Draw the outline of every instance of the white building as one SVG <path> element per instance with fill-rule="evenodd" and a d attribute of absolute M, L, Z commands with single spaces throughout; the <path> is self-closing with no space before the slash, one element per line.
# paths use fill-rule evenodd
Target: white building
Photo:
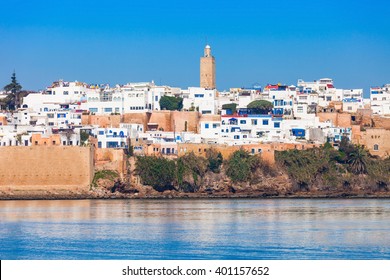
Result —
<path fill-rule="evenodd" d="M 387 84 L 381 87 L 371 87 L 370 90 L 370 95 L 371 107 L 373 114 L 385 115 L 389 115 L 390 113 L 390 84 Z"/>
<path fill-rule="evenodd" d="M 211 90 L 198 87 L 190 87 L 186 90 L 182 90 L 183 104 L 183 110 L 190 110 L 194 111 L 196 110 L 204 114 L 216 114 L 217 109 L 216 94 L 216 89 Z"/>
<path fill-rule="evenodd" d="M 217 143 L 221 133 L 221 121 L 201 121 L 200 124 L 200 135 L 203 143 L 207 143 L 211 144 L 213 143 Z"/>
<path fill-rule="evenodd" d="M 298 84 L 297 88 L 300 92 L 302 89 L 305 91 L 318 94 L 318 105 L 322 106 L 323 107 L 327 107 L 331 101 L 341 101 L 341 95 L 337 93 L 336 87 L 335 89 L 334 87 L 333 80 L 329 78 L 321 78 L 323 79 L 316 80 L 312 82 L 306 82 L 301 79 L 298 80 Z"/>
<path fill-rule="evenodd" d="M 237 114 L 232 115 L 225 115 L 221 116 L 221 123 L 220 144 L 224 143 L 225 144 L 234 145 L 254 143 L 262 141 L 277 141 L 283 139 L 285 136 L 283 132 L 283 119 L 275 117 L 271 115 L 257 115 Z"/>
<path fill-rule="evenodd" d="M 75 81 L 76 82 L 65 82 L 61 80 L 54 83 L 44 91 L 39 93 L 32 93 L 23 98 L 23 103 L 22 108 L 30 108 L 37 112 L 44 112 L 56 109 L 60 109 L 62 104 L 71 104 L 73 103 L 80 104 L 86 101 L 86 96 L 89 94 L 101 91 L 98 87 L 94 86 L 90 86 L 84 83 Z"/>
<path fill-rule="evenodd" d="M 127 129 L 123 128 L 97 128 L 93 130 L 93 134 L 96 139 L 97 137 L 98 144 L 98 148 L 127 148 L 127 139 L 128 133 Z"/>
<path fill-rule="evenodd" d="M 295 93 L 295 88 L 291 89 L 287 86 L 278 84 L 276 85 L 272 85 L 268 84 L 264 89 L 262 96 L 267 100 L 273 103 L 273 114 L 278 115 L 282 115 L 290 118 L 293 114 L 293 104 Z"/>

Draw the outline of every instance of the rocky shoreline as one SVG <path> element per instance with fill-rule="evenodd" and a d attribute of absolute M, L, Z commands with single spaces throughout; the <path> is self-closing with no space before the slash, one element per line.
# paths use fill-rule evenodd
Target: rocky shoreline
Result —
<path fill-rule="evenodd" d="M 208 192 L 186 193 L 173 190 L 161 192 L 154 191 L 151 187 L 142 186 L 147 190 L 143 192 L 136 192 L 134 189 L 129 192 L 115 192 L 102 188 L 89 191 L 43 191 L 39 192 L 19 191 L 4 191 L 0 192 L 0 200 L 78 200 L 101 199 L 327 199 L 360 199 L 364 198 L 381 199 L 390 199 L 390 192 L 385 191 L 371 192 L 358 192 L 354 191 L 348 192 L 334 192 L 312 191 L 306 192 L 280 193 L 273 191 L 239 192 L 237 193 L 225 192 L 212 193 Z"/>

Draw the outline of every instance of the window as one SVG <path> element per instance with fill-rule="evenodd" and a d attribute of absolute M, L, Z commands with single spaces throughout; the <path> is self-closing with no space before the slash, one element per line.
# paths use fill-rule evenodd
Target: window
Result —
<path fill-rule="evenodd" d="M 297 113 L 303 113 L 303 106 L 298 106 L 297 109 Z"/>
<path fill-rule="evenodd" d="M 158 99 L 158 96 L 155 96 L 155 100 L 157 103 Z"/>
<path fill-rule="evenodd" d="M 379 149 L 379 145 L 378 144 L 374 144 L 373 150 L 376 151 L 380 150 Z"/>
<path fill-rule="evenodd" d="M 280 122 L 274 122 L 274 128 L 280 128 Z"/>
<path fill-rule="evenodd" d="M 255 149 L 251 149 L 251 154 L 255 154 Z"/>
<path fill-rule="evenodd" d="M 262 149 L 260 147 L 258 150 L 258 153 L 262 153 Z"/>
<path fill-rule="evenodd" d="M 252 125 L 257 125 L 257 121 L 258 120 L 254 119 L 250 122 L 252 122 Z"/>
<path fill-rule="evenodd" d="M 240 124 L 246 124 L 246 120 L 240 120 Z"/>
<path fill-rule="evenodd" d="M 64 91 L 63 94 L 64 95 L 69 95 L 69 92 L 68 91 Z"/>
<path fill-rule="evenodd" d="M 326 101 L 331 101 L 331 96 L 327 96 L 326 99 Z"/>
<path fill-rule="evenodd" d="M 238 135 L 234 135 L 234 139 L 240 139 L 240 136 Z"/>
<path fill-rule="evenodd" d="M 104 112 L 110 112 L 108 113 L 112 112 L 112 108 L 104 108 Z"/>
<path fill-rule="evenodd" d="M 217 124 L 213 124 L 213 128 L 217 128 Z"/>
<path fill-rule="evenodd" d="M 99 135 L 104 135 L 104 131 L 99 131 Z"/>
<path fill-rule="evenodd" d="M 93 113 L 97 113 L 98 111 L 98 109 L 96 108 L 90 108 L 89 111 Z"/>
<path fill-rule="evenodd" d="M 263 120 L 262 123 L 264 125 L 268 125 L 269 124 L 269 120 Z"/>
<path fill-rule="evenodd" d="M 204 96 L 204 94 L 195 94 L 195 98 L 203 98 Z"/>
<path fill-rule="evenodd" d="M 209 124 L 207 122 L 205 125 L 206 130 L 207 129 L 209 128 Z"/>

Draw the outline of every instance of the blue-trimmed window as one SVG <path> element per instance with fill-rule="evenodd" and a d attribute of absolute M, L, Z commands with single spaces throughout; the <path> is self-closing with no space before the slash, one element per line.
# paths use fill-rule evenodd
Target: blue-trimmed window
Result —
<path fill-rule="evenodd" d="M 280 128 L 280 122 L 274 122 L 274 128 Z"/>
<path fill-rule="evenodd" d="M 205 125 L 205 129 L 208 129 L 209 128 L 209 124 L 207 122 Z"/>
<path fill-rule="evenodd" d="M 263 120 L 262 123 L 264 125 L 269 125 L 269 120 Z"/>

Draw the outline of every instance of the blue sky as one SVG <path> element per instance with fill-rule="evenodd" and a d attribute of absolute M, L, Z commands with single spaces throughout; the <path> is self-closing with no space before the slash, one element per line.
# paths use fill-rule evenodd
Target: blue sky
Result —
<path fill-rule="evenodd" d="M 7 84 L 14 69 L 21 84 L 27 89 L 41 89 L 58 79 L 84 81 L 90 83 L 107 83 L 111 84 L 153 80 L 157 83 L 183 87 L 199 86 L 199 58 L 202 54 L 206 41 L 211 45 L 213 54 L 216 58 L 217 76 L 217 89 L 222 90 L 232 87 L 250 86 L 255 83 L 278 83 L 295 84 L 299 78 L 309 81 L 326 77 L 334 79 L 337 88 L 364 88 L 366 95 L 370 86 L 390 83 L 390 1 L 362 0 L 356 1 L 274 0 L 206 1 L 161 0 L 127 1 L 116 0 L 106 1 L 93 0 L 79 1 L 35 1 L 9 0 L 0 2 L 0 86 Z"/>

